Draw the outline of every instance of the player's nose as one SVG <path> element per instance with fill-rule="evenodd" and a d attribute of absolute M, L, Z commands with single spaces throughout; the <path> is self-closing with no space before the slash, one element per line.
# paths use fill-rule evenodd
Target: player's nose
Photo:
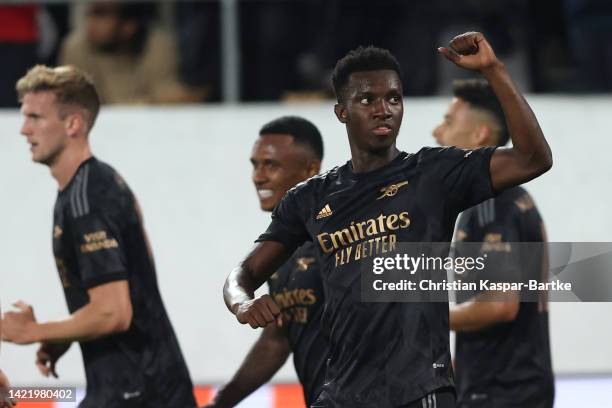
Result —
<path fill-rule="evenodd" d="M 24 122 L 20 130 L 20 134 L 27 137 L 27 136 L 31 135 L 31 129 L 27 122 Z"/>
<path fill-rule="evenodd" d="M 377 102 L 375 102 L 375 106 L 374 117 L 378 119 L 387 119 L 391 118 L 392 114 L 390 105 L 386 100 L 382 99 Z"/>
<path fill-rule="evenodd" d="M 255 166 L 253 170 L 252 177 L 252 179 L 255 185 L 259 186 L 263 184 L 267 181 L 267 177 L 265 172 L 262 167 L 263 166 Z"/>

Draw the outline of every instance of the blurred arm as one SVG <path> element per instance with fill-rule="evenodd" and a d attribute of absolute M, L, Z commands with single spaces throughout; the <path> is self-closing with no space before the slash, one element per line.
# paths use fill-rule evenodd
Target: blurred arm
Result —
<path fill-rule="evenodd" d="M 210 407 L 222 408 L 233 407 L 261 386 L 270 380 L 275 373 L 281 368 L 291 353 L 288 341 L 282 330 L 274 325 L 268 325 L 263 330 L 260 336 L 249 352 L 242 364 L 231 380 L 221 388 L 210 405 Z"/>
<path fill-rule="evenodd" d="M 463 332 L 478 331 L 494 324 L 513 321 L 517 316 L 520 306 L 518 292 L 484 292 L 465 302 L 450 308 L 449 314 L 451 330 Z"/>

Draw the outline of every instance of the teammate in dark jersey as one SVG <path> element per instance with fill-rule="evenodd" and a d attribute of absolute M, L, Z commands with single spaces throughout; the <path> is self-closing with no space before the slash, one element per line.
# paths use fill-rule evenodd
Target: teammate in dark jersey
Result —
<path fill-rule="evenodd" d="M 323 382 L 328 352 L 327 343 L 319 330 L 324 301 L 323 290 L 316 250 L 312 243 L 308 242 L 301 246 L 268 280 L 270 296 L 281 309 L 283 318 L 282 329 L 273 324 L 267 325 L 247 356 L 241 367 L 228 384 L 221 388 L 210 408 L 233 407 L 269 379 L 281 368 L 292 351 L 296 372 L 304 390 L 305 401 L 309 405 L 316 399 Z M 256 188 L 262 211 L 272 211 L 290 188 L 318 173 L 323 155 L 323 142 L 319 131 L 311 122 L 299 117 L 282 117 L 262 126 L 259 138 L 254 145 L 251 157 L 253 168 L 252 178 Z"/>
<path fill-rule="evenodd" d="M 177 340 L 161 299 L 154 266 L 137 201 L 124 180 L 109 166 L 92 157 L 87 137 L 99 110 L 99 100 L 93 84 L 83 73 L 72 67 L 53 68 L 38 66 L 32 69 L 17 83 L 24 123 L 21 130 L 31 147 L 33 161 L 49 166 L 52 175 L 60 185 L 54 212 L 53 250 L 71 317 L 59 321 L 37 324 L 31 307 L 22 302 L 18 303 L 19 312 L 10 312 L 5 315 L 4 339 L 21 344 L 42 343 L 37 355 L 37 365 L 44 375 L 55 375 L 55 363 L 68 349 L 73 341 L 78 341 L 81 347 L 87 382 L 87 394 L 79 407 L 194 407 L 193 386 Z"/>
<path fill-rule="evenodd" d="M 488 407 L 495 408 L 512 407 L 549 408 L 553 405 L 554 385 L 550 353 L 547 302 L 544 296 L 540 302 L 521 302 L 519 293 L 514 292 L 501 298 L 494 298 L 500 294 L 484 292 L 471 299 L 459 299 L 462 303 L 450 311 L 450 328 L 456 331 L 456 378 L 459 407 Z M 487 264 L 495 269 L 495 276 L 461 276 L 462 280 L 507 278 L 509 282 L 541 281 L 547 262 L 546 253 L 539 244 L 528 250 L 526 246 L 516 246 L 518 242 L 546 243 L 546 235 L 542 219 L 530 195 L 519 186 L 502 191 L 499 195 L 465 211 L 459 218 L 456 235 L 458 241 L 487 243 L 478 255 L 487 255 Z M 434 131 L 434 136 L 441 145 L 472 149 L 484 146 L 504 146 L 509 139 L 502 110 L 492 90 L 484 80 L 464 80 L 454 82 L 454 98 L 441 124 Z M 528 265 L 516 262 L 527 257 L 534 258 Z"/>
<path fill-rule="evenodd" d="M 262 326 L 281 318 L 279 308 L 271 298 L 261 297 L 255 299 L 253 293 L 290 255 L 297 246 L 311 239 L 319 249 L 326 299 L 323 324 L 330 332 L 330 358 L 322 393 L 312 407 L 449 407 L 455 405 L 448 339 L 448 303 L 362 303 L 360 297 L 360 265 L 364 258 L 393 251 L 397 242 L 450 241 L 457 213 L 491 197 L 495 193 L 538 176 L 552 167 L 551 153 L 535 117 L 481 33 L 467 33 L 452 39 L 449 49 L 440 47 L 439 52 L 461 67 L 481 72 L 493 87 L 506 113 L 514 147 L 506 149 L 485 148 L 469 151 L 453 148 L 425 148 L 414 154 L 399 152 L 395 145 L 403 114 L 402 85 L 397 62 L 388 51 L 372 47 L 354 50 L 337 63 L 332 77 L 338 102 L 335 106 L 336 117 L 346 126 L 351 153 L 349 162 L 290 190 L 273 213 L 272 223 L 255 248 L 228 277 L 224 290 L 226 305 L 241 323 Z"/>

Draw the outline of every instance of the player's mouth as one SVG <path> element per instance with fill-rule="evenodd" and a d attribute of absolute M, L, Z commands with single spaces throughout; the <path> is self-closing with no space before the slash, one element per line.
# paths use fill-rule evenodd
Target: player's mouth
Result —
<path fill-rule="evenodd" d="M 392 127 L 388 124 L 380 124 L 372 129 L 372 131 L 375 135 L 380 136 L 387 136 L 391 134 L 392 132 Z"/>
<path fill-rule="evenodd" d="M 34 149 L 39 145 L 36 143 L 32 142 L 28 143 L 30 144 L 30 151 L 32 151 L 33 153 Z"/>
<path fill-rule="evenodd" d="M 267 199 L 271 198 L 274 194 L 274 191 L 269 189 L 258 189 L 257 192 L 260 199 Z"/>

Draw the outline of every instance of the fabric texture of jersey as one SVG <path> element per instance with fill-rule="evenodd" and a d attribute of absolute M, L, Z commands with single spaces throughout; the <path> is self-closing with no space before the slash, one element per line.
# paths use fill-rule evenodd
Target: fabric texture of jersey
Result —
<path fill-rule="evenodd" d="M 127 331 L 91 341 L 80 342 L 87 382 L 87 395 L 79 407 L 164 407 L 191 408 L 195 406 L 191 380 L 176 337 L 164 307 L 159 290 L 153 261 L 136 199 L 124 181 L 115 170 L 92 157 L 83 163 L 66 188 L 58 194 L 54 212 L 53 251 L 69 310 L 72 314 L 89 303 L 88 290 L 102 284 L 127 279 L 133 310 L 132 324 Z"/>
<path fill-rule="evenodd" d="M 512 322 L 496 324 L 483 330 L 472 332 L 458 332 L 456 336 L 456 379 L 459 407 L 531 407 L 552 408 L 554 396 L 554 382 L 551 361 L 546 293 L 538 302 L 521 302 L 516 319 Z M 547 254 L 545 246 L 537 245 L 526 254 L 527 246 L 514 244 L 527 242 L 540 243 L 547 241 L 542 219 L 530 195 L 521 187 L 514 187 L 464 212 L 459 218 L 456 236 L 460 241 L 489 243 L 480 255 L 486 254 L 488 265 L 503 265 L 503 273 L 512 281 L 542 280 L 547 270 Z M 519 265 L 519 259 L 534 258 L 527 268 Z M 468 275 L 461 279 L 471 279 Z M 510 256 L 514 252 L 520 252 Z"/>
<path fill-rule="evenodd" d="M 270 294 L 282 310 L 283 320 L 283 330 L 288 339 L 293 355 L 294 364 L 298 378 L 304 389 L 305 402 L 309 405 L 316 400 L 324 380 L 328 351 L 327 342 L 324 335 L 320 329 L 321 318 L 324 305 L 324 295 L 316 249 L 312 243 L 308 242 L 301 246 L 292 256 L 268 281 Z"/>
<path fill-rule="evenodd" d="M 414 154 L 400 153 L 392 162 L 372 172 L 354 173 L 350 162 L 298 185 L 288 192 L 274 212 L 270 228 L 258 239 L 282 242 L 290 249 L 310 240 L 318 247 L 326 298 L 322 325 L 329 334 L 330 350 L 326 379 L 318 402 L 328 406 L 353 407 L 398 407 L 420 399 L 438 388 L 454 386 L 449 348 L 448 303 L 364 303 L 360 297 L 360 265 L 365 258 L 393 252 L 395 242 L 450 242 L 457 216 L 461 211 L 493 196 L 488 166 L 494 147 L 469 151 L 453 148 L 425 148 Z"/>

